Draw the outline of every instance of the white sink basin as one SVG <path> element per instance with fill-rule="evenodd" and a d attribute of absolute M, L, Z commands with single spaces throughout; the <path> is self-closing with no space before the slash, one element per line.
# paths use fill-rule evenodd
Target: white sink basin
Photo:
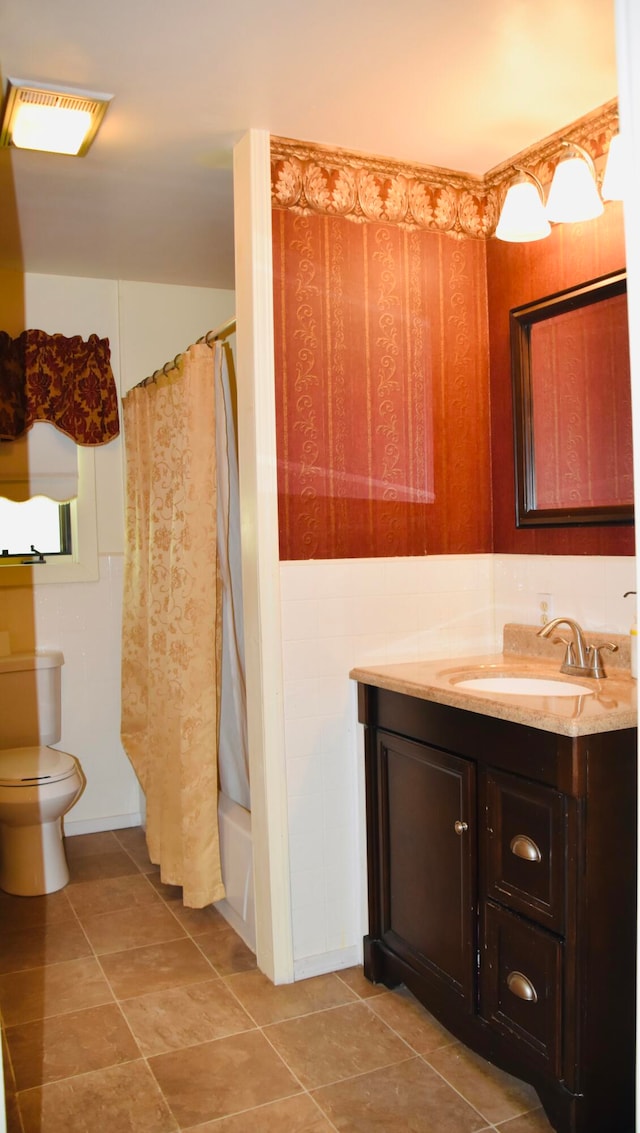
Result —
<path fill-rule="evenodd" d="M 452 682 L 458 688 L 474 691 L 522 696 L 565 697 L 588 695 L 593 695 L 593 689 L 580 684 L 547 678 L 521 676 L 493 675 L 491 676 L 464 678 Z"/>

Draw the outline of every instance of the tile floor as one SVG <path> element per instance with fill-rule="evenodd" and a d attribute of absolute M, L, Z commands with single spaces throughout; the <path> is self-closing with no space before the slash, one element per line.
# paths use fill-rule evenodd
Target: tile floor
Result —
<path fill-rule="evenodd" d="M 16 898 L 0 893 L 0 1006 L 3 1020 L 8 1133 L 276 1133 L 394 1133 L 548 1133 L 550 1127 L 531 1088 L 489 1066 L 454 1040 L 407 992 L 373 988 L 355 968 L 276 988 L 256 969 L 254 956 L 213 908 L 201 912 L 183 909 L 179 889 L 161 884 L 157 870 L 149 862 L 141 829 L 72 837 L 67 843 L 72 880 L 64 891 L 42 898 Z"/>

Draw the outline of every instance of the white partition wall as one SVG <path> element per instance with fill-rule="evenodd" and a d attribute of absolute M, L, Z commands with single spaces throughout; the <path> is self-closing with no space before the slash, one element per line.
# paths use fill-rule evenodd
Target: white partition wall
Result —
<path fill-rule="evenodd" d="M 270 137 L 266 131 L 250 130 L 234 150 L 234 188 L 237 330 L 238 414 L 246 674 L 256 909 L 257 965 L 276 983 L 291 982 L 293 973 L 288 832 L 285 768 L 278 531 L 274 372 L 270 168 Z"/>

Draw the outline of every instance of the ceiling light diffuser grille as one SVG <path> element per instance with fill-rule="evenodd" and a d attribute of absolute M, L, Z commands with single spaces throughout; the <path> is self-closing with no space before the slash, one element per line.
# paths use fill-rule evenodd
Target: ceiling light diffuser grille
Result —
<path fill-rule="evenodd" d="M 17 96 L 20 102 L 80 111 L 95 114 L 101 111 L 104 104 L 95 99 L 91 100 L 82 97 L 56 94 L 49 92 L 24 88 L 17 91 Z"/>
<path fill-rule="evenodd" d="M 72 153 L 78 156 L 84 156 L 93 141 L 113 95 L 81 90 L 75 91 L 55 85 L 9 78 L 0 133 L 0 146 L 15 146 L 19 148 L 43 149 L 54 152 Z M 57 148 L 54 141 L 32 144 L 18 141 L 16 123 L 22 110 L 30 114 L 42 111 L 43 117 L 53 117 L 57 112 L 68 121 L 77 114 L 86 124 L 86 130 L 74 148 Z"/>

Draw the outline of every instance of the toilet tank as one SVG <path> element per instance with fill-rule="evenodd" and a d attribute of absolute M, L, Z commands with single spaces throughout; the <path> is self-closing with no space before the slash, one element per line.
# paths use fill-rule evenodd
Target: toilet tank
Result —
<path fill-rule="evenodd" d="M 61 667 L 64 662 L 63 653 L 56 651 L 43 651 L 32 653 L 11 654 L 0 658 L 0 749 L 25 746 L 48 745 L 59 741 L 61 734 Z"/>

